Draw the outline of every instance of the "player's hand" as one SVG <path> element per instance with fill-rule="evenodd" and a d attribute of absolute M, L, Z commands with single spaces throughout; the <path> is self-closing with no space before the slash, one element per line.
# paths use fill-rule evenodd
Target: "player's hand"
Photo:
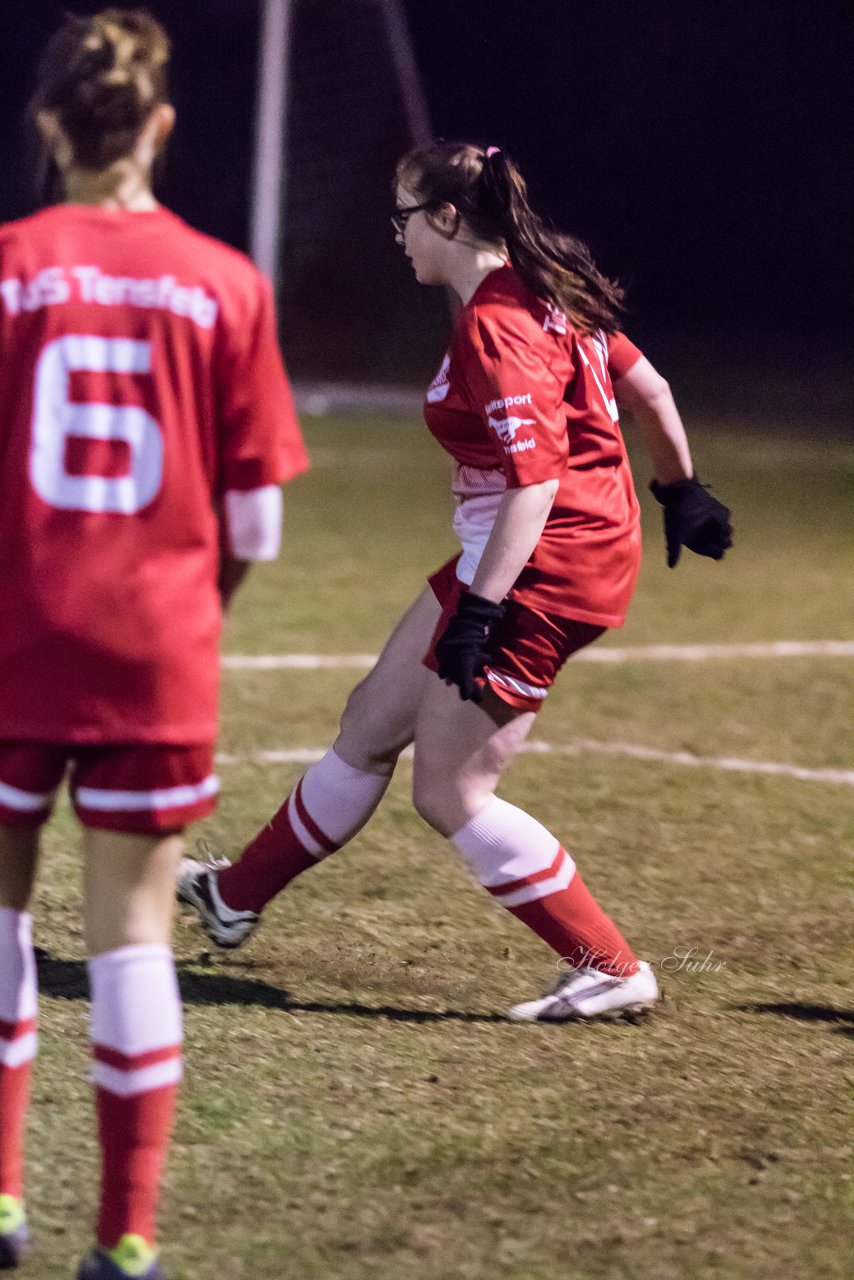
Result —
<path fill-rule="evenodd" d="M 664 509 L 664 524 L 668 567 L 673 568 L 678 563 L 683 545 L 697 554 L 720 560 L 732 543 L 732 528 L 729 510 L 711 494 L 695 475 L 689 479 L 666 485 L 653 481 L 650 486 L 650 490 Z"/>
<path fill-rule="evenodd" d="M 490 654 L 490 639 L 493 628 L 504 614 L 504 606 L 465 590 L 461 597 L 455 614 L 450 620 L 435 647 L 439 677 L 449 685 L 456 685 L 462 700 L 482 701 L 478 683 Z"/>

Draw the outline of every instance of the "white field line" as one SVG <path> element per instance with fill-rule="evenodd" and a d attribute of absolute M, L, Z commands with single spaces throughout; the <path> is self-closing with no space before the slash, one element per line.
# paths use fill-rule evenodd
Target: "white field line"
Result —
<path fill-rule="evenodd" d="M 835 657 L 854 657 L 854 641 L 782 641 L 765 643 L 690 645 L 655 645 L 647 646 L 587 648 L 576 654 L 572 661 L 611 664 L 634 662 L 680 661 L 699 662 L 718 659 L 748 658 Z M 263 655 L 225 655 L 221 662 L 226 670 L 257 670 L 369 669 L 376 663 L 377 655 L 361 654 L 332 655 L 298 653 Z"/>
<path fill-rule="evenodd" d="M 623 757 L 649 762 L 714 769 L 723 771 L 784 777 L 800 780 L 854 786 L 854 769 L 810 768 L 784 763 L 748 760 L 730 757 L 701 757 L 686 751 L 671 752 L 629 743 L 576 739 L 564 744 L 552 744 L 537 740 L 528 741 L 522 748 L 522 752 L 566 756 L 593 754 Z M 219 765 L 225 766 L 249 763 L 261 765 L 292 764 L 311 764 L 325 755 L 325 749 L 300 748 L 287 750 L 260 751 L 242 755 L 219 753 L 216 758 Z M 411 747 L 403 755 L 412 757 Z"/>
<path fill-rule="evenodd" d="M 289 669 L 293 670 L 334 669 L 369 669 L 377 662 L 377 655 L 364 654 L 325 655 L 297 653 L 291 654 L 257 655 L 222 655 L 222 668 L 229 670 L 248 670 L 263 671 Z"/>

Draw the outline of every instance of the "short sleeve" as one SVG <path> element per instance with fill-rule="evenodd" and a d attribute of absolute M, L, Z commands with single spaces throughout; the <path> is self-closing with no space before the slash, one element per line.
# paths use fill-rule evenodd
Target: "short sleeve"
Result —
<path fill-rule="evenodd" d="M 563 393 L 567 378 L 552 367 L 549 357 L 554 351 L 550 337 L 548 351 L 542 349 L 543 336 L 534 318 L 523 311 L 504 307 L 476 308 L 465 320 L 466 369 L 465 378 L 471 408 L 480 415 L 494 442 L 510 489 L 562 477 L 566 471 L 569 451 Z"/>
<path fill-rule="evenodd" d="M 267 281 L 259 274 L 253 308 L 245 321 L 232 320 L 225 334 L 217 369 L 220 490 L 244 492 L 283 482 L 308 468 L 308 459 L 295 412 L 292 392 L 278 344 L 272 291 Z"/>
<path fill-rule="evenodd" d="M 219 463 L 219 491 L 224 503 L 227 540 L 230 553 L 241 560 L 275 560 L 280 546 L 282 501 L 280 485 L 307 468 L 308 460 L 294 408 L 292 392 L 277 341 L 272 289 L 259 274 L 253 310 L 244 322 L 233 319 L 225 332 L 221 358 L 217 366 Z"/>
<path fill-rule="evenodd" d="M 608 368 L 612 381 L 625 375 L 642 356 L 642 353 L 623 333 L 619 332 L 608 337 Z"/>

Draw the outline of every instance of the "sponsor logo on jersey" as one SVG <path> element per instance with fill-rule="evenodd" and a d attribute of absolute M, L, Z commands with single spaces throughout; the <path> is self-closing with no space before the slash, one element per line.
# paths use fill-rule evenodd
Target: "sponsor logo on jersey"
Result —
<path fill-rule="evenodd" d="M 449 371 L 450 357 L 446 354 L 439 369 L 428 389 L 426 397 L 428 403 L 438 403 L 445 399 L 449 390 Z"/>
<path fill-rule="evenodd" d="M 500 409 L 518 405 L 532 404 L 532 393 L 525 393 L 495 400 L 484 406 L 484 412 L 489 415 Z"/>
<path fill-rule="evenodd" d="M 507 454 L 515 454 L 536 448 L 536 440 L 532 437 L 525 439 L 516 441 L 511 445 L 505 446 L 504 451 Z"/>
<path fill-rule="evenodd" d="M 547 312 L 543 324 L 543 330 L 546 332 L 553 332 L 563 336 L 567 333 L 567 319 L 566 314 L 555 307 L 551 304 L 547 304 Z"/>
<path fill-rule="evenodd" d="M 517 432 L 522 426 L 535 424 L 535 420 L 521 418 L 514 416 L 503 418 L 496 418 L 490 415 L 488 419 L 488 424 L 496 433 L 505 446 L 511 445 L 515 438 Z"/>

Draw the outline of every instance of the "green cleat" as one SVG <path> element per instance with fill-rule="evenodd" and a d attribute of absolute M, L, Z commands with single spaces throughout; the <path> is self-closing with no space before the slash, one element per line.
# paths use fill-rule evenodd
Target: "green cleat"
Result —
<path fill-rule="evenodd" d="M 139 1235 L 125 1234 L 114 1249 L 110 1250 L 94 1247 L 88 1256 L 80 1265 L 76 1280 L 165 1280 L 165 1276 L 157 1261 L 157 1251 Z"/>
<path fill-rule="evenodd" d="M 0 1269 L 9 1269 L 16 1268 L 30 1249 L 31 1241 L 22 1202 L 16 1197 L 4 1193 L 0 1198 Z"/>

